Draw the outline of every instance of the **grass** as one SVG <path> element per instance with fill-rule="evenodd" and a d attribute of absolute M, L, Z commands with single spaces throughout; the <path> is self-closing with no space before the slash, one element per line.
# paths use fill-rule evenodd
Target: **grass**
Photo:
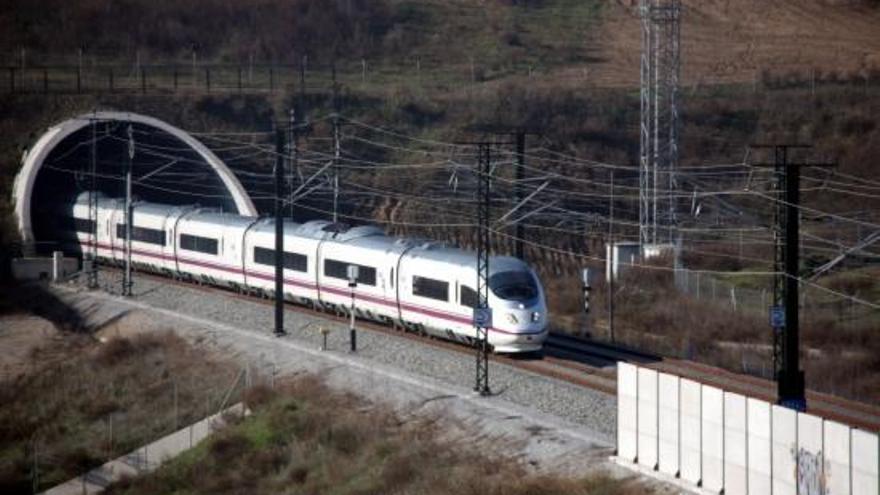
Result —
<path fill-rule="evenodd" d="M 105 344 L 98 343 L 90 334 L 65 332 L 55 339 L 36 349 L 30 357 L 31 366 L 14 377 L 0 383 L 0 400 L 4 405 L 0 410 L 0 491 L 7 493 L 31 492 L 37 473 L 41 490 L 76 476 L 82 472 L 174 430 L 175 425 L 183 426 L 214 412 L 218 398 L 232 383 L 236 370 L 228 363 L 216 360 L 193 348 L 171 333 L 151 333 L 129 338 L 113 338 Z"/>
<path fill-rule="evenodd" d="M 508 494 L 517 495 L 566 494 L 617 495 L 643 493 L 645 488 L 631 480 L 616 480 L 604 475 L 594 475 L 581 479 L 569 479 L 529 473 L 520 463 L 488 445 L 475 444 L 457 427 L 452 435 L 447 429 L 452 424 L 439 418 L 402 416 L 379 404 L 368 403 L 350 395 L 333 392 L 314 377 L 306 377 L 280 383 L 276 389 L 253 388 L 246 399 L 253 411 L 252 415 L 216 434 L 186 454 L 169 462 L 153 473 L 113 484 L 106 493 L 131 495 L 161 493 L 245 493 L 408 494 Z"/>

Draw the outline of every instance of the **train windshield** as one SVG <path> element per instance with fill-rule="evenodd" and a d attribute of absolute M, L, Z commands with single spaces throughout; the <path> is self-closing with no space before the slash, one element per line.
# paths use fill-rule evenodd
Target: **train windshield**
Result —
<path fill-rule="evenodd" d="M 508 271 L 492 275 L 489 279 L 489 284 L 490 288 L 495 295 L 501 299 L 522 302 L 526 302 L 534 299 L 538 294 L 538 287 L 534 276 L 529 271 Z"/>

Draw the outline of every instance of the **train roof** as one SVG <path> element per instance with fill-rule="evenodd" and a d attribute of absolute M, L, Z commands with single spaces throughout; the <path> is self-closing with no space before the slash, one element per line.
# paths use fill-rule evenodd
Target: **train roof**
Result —
<path fill-rule="evenodd" d="M 430 242 L 412 250 L 410 254 L 413 258 L 445 263 L 460 266 L 476 267 L 476 252 L 433 242 Z M 528 269 L 528 265 L 523 261 L 517 258 L 508 256 L 491 256 L 489 266 L 491 274 L 507 271 Z"/>
<path fill-rule="evenodd" d="M 242 216 L 234 213 L 227 213 L 216 211 L 201 211 L 187 216 L 186 219 L 189 222 L 198 222 L 223 225 L 224 226 L 236 226 L 246 228 L 255 222 L 259 218 L 255 217 Z"/>

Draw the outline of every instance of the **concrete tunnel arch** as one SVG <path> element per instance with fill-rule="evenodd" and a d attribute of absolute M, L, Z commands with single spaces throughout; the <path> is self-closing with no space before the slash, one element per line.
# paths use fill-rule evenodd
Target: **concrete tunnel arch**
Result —
<path fill-rule="evenodd" d="M 36 240 L 33 225 L 32 198 L 39 173 L 46 159 L 59 144 L 74 133 L 83 129 L 95 121 L 115 121 L 141 124 L 162 131 L 186 144 L 190 148 L 212 169 L 225 187 L 239 215 L 257 216 L 258 212 L 252 200 L 232 171 L 224 162 L 201 142 L 185 131 L 153 117 L 128 112 L 110 111 L 98 111 L 71 118 L 52 126 L 38 138 L 22 159 L 22 167 L 15 179 L 13 186 L 14 213 L 23 245 L 32 247 Z"/>

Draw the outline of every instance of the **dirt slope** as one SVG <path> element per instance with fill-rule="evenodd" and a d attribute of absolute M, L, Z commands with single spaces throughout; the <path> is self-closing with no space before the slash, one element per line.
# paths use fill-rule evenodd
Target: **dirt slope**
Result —
<path fill-rule="evenodd" d="M 682 48 L 683 80 L 685 85 L 721 82 L 751 82 L 766 70 L 774 76 L 798 74 L 806 80 L 815 68 L 817 78 L 828 78 L 832 72 L 843 78 L 862 78 L 880 70 L 880 10 L 876 3 L 855 1 L 806 0 L 683 0 Z M 592 80 L 605 85 L 637 85 L 641 37 L 637 6 L 639 0 L 618 0 L 608 4 L 604 12 L 603 35 L 598 38 L 603 61 L 593 68 Z"/>

